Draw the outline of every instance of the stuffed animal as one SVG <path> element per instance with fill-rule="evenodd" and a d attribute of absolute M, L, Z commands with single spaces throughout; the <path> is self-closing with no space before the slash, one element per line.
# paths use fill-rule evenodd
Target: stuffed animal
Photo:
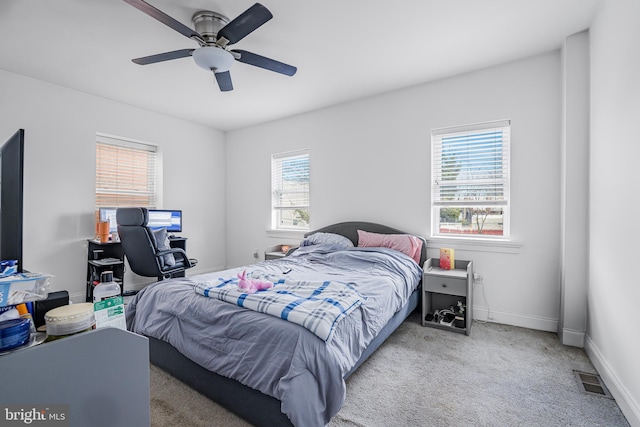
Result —
<path fill-rule="evenodd" d="M 239 281 L 238 284 L 239 289 L 246 293 L 252 294 L 258 291 L 268 289 L 272 287 L 273 283 L 257 279 L 247 279 L 245 270 L 238 274 Z"/>

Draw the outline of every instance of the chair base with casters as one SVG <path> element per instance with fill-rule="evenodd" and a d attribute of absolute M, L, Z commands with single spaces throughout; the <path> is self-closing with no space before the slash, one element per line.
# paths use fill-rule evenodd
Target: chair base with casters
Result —
<path fill-rule="evenodd" d="M 153 230 L 148 227 L 148 209 L 139 207 L 133 208 L 118 208 L 116 214 L 118 233 L 125 256 L 132 271 L 140 276 L 155 277 L 160 281 L 172 277 L 181 277 L 185 275 L 185 270 L 194 267 L 197 263 L 197 259 L 189 258 L 183 248 L 170 248 L 166 229 Z"/>

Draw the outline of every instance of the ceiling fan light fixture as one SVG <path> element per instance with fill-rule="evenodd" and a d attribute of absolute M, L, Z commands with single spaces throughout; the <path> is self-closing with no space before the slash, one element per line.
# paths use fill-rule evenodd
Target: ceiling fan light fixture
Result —
<path fill-rule="evenodd" d="M 210 11 L 199 11 L 191 19 L 196 30 L 190 28 L 143 0 L 123 0 L 127 3 L 186 37 L 198 43 L 200 47 L 196 49 L 183 49 L 132 59 L 135 64 L 145 65 L 188 57 L 192 56 L 197 66 L 213 73 L 220 90 L 225 92 L 233 90 L 232 80 L 229 71 L 235 61 L 261 68 L 288 76 L 293 76 L 296 72 L 296 67 L 244 50 L 228 49 L 228 46 L 235 44 L 273 18 L 271 12 L 265 7 L 259 3 L 254 4 L 231 21 L 223 15 Z"/>
<path fill-rule="evenodd" d="M 204 46 L 194 50 L 192 56 L 196 64 L 200 67 L 208 71 L 221 72 L 226 72 L 231 68 L 234 62 L 234 58 L 232 54 L 225 50 L 218 47 L 210 46 Z"/>

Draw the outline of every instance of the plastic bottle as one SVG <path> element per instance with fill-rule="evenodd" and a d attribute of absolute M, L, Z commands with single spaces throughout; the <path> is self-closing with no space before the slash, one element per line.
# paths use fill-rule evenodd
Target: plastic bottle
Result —
<path fill-rule="evenodd" d="M 100 283 L 94 288 L 93 297 L 94 312 L 96 323 L 96 329 L 100 329 L 106 327 L 114 327 L 126 330 L 125 308 L 120 286 L 113 280 L 113 271 L 106 271 L 101 273 Z"/>
<path fill-rule="evenodd" d="M 119 285 L 113 280 L 113 271 L 105 271 L 101 273 L 100 279 L 100 283 L 94 288 L 93 293 L 93 301 L 94 303 L 102 301 L 111 298 L 116 297 L 121 295 L 121 289 Z"/>

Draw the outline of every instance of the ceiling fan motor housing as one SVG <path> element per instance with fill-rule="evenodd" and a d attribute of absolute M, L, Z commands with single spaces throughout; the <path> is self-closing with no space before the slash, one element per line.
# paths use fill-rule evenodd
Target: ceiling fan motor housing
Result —
<path fill-rule="evenodd" d="M 218 13 L 210 11 L 200 11 L 193 15 L 192 20 L 196 32 L 198 32 L 204 39 L 207 44 L 215 44 L 217 37 L 217 33 L 230 21 L 227 17 Z"/>

